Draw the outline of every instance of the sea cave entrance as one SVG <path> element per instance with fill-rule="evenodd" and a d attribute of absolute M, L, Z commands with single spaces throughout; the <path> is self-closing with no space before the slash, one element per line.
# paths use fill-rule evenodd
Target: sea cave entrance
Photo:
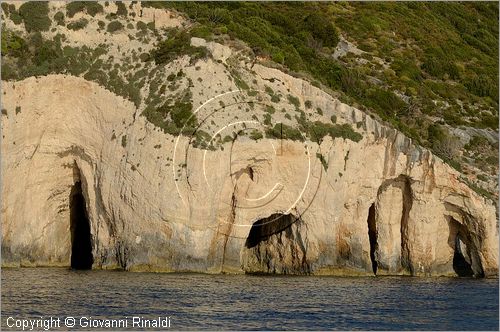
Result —
<path fill-rule="evenodd" d="M 310 273 L 311 267 L 307 259 L 307 229 L 300 218 L 290 214 L 275 213 L 268 217 L 258 220 L 253 223 L 245 243 L 245 247 L 242 254 L 242 265 L 243 269 L 246 273 L 257 274 L 288 274 L 305 275 Z"/>
<path fill-rule="evenodd" d="M 71 190 L 70 197 L 70 220 L 71 242 L 72 251 L 71 254 L 71 268 L 80 270 L 91 269 L 93 263 L 90 225 L 86 208 L 86 204 L 82 189 L 81 182 L 79 181 L 74 184 Z"/>
<path fill-rule="evenodd" d="M 263 241 L 265 241 L 271 236 L 279 233 L 290 227 L 297 219 L 291 215 L 278 214 L 274 214 L 270 216 L 259 220 L 253 224 L 245 244 L 247 248 L 252 248 L 256 246 Z"/>
<path fill-rule="evenodd" d="M 452 267 L 458 277 L 484 277 L 484 272 L 481 264 L 481 260 L 470 232 L 465 225 L 459 222 L 452 217 L 448 217 L 448 222 L 450 231 L 448 241 L 448 243 L 453 250 Z"/>
<path fill-rule="evenodd" d="M 459 234 L 455 238 L 455 244 L 453 260 L 453 268 L 456 274 L 460 277 L 472 277 L 474 274 L 469 256 L 466 251 L 467 250 Z"/>
<path fill-rule="evenodd" d="M 377 233 L 375 212 L 375 204 L 372 204 L 369 209 L 368 217 L 367 221 L 368 225 L 368 231 L 370 247 L 370 258 L 371 260 L 373 273 L 376 275 L 377 274 L 378 264 L 376 258 L 376 251 L 378 246 L 377 239 Z"/>

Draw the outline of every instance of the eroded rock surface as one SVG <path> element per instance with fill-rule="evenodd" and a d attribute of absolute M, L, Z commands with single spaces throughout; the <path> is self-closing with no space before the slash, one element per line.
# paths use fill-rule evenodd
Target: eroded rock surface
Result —
<path fill-rule="evenodd" d="M 223 150 L 205 150 L 189 146 L 189 136 L 174 137 L 159 130 L 137 113 L 134 105 L 99 86 L 81 78 L 59 75 L 27 79 L 20 82 L 3 82 L 3 107 L 9 111 L 2 119 L 2 266 L 70 266 L 72 249 L 71 206 L 72 191 L 80 182 L 90 228 L 93 268 L 162 271 L 228 272 L 361 275 L 385 274 L 429 276 L 444 275 L 463 275 L 490 276 L 498 273 L 498 232 L 494 205 L 478 195 L 458 179 L 460 174 L 427 151 L 417 146 L 397 131 L 383 126 L 360 111 L 343 104 L 303 81 L 257 65 L 254 70 L 262 76 L 271 75 L 303 100 L 310 99 L 344 122 L 356 124 L 363 137 L 361 141 L 327 137 L 319 144 L 299 141 L 262 139 L 256 141 L 244 136 L 223 144 Z M 323 154 L 323 164 L 316 154 Z"/>

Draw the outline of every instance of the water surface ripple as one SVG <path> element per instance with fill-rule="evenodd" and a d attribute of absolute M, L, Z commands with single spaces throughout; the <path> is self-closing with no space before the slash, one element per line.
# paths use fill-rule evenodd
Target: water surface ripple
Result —
<path fill-rule="evenodd" d="M 372 330 L 499 330 L 499 306 L 498 279 L 419 278 L 401 277 L 311 277 L 181 274 L 136 273 L 112 271 L 75 271 L 57 268 L 2 269 L 2 330 L 7 329 L 6 320 L 9 316 L 20 318 L 83 316 L 97 318 L 118 318 L 140 316 L 152 319 L 159 316 L 171 316 L 171 329 L 246 329 L 349 330 L 353 329 Z"/>

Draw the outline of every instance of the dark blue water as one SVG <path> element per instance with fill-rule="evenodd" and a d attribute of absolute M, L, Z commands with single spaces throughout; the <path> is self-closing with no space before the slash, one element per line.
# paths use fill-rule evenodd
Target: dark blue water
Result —
<path fill-rule="evenodd" d="M 61 319 L 61 329 L 67 329 L 63 323 L 65 317 L 75 317 L 77 327 L 82 316 L 100 319 L 123 319 L 128 316 L 128 329 L 132 329 L 132 316 L 141 316 L 147 319 L 170 317 L 171 329 L 275 329 L 328 330 L 332 329 L 395 330 L 415 329 L 422 330 L 499 330 L 499 312 L 498 279 L 474 279 L 383 277 L 363 278 L 224 275 L 135 273 L 100 271 L 73 271 L 65 269 L 6 269 L 2 270 L 2 330 L 7 329 L 7 319 L 11 316 L 10 325 L 17 319 L 57 317 Z"/>

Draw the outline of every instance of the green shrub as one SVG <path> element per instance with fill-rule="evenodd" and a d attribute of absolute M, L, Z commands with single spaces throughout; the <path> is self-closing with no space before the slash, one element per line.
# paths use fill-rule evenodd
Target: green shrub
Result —
<path fill-rule="evenodd" d="M 482 181 L 486 181 L 484 182 L 488 181 L 488 179 L 485 175 L 481 174 L 479 174 L 477 175 L 477 179 L 478 179 Z"/>
<path fill-rule="evenodd" d="M 249 90 L 250 88 L 247 83 L 243 80 L 238 72 L 234 69 L 232 70 L 231 71 L 231 76 L 234 80 L 237 87 L 241 90 Z M 251 95 L 255 96 L 257 93 L 257 91 L 248 91 L 249 95 Z"/>
<path fill-rule="evenodd" d="M 156 49 L 152 51 L 152 55 L 157 65 L 169 62 L 174 59 L 184 54 L 190 55 L 193 62 L 197 59 L 206 57 L 209 53 L 205 47 L 195 47 L 191 46 L 190 41 L 190 35 L 185 31 L 181 31 L 174 35 L 170 38 L 160 43 Z"/>
<path fill-rule="evenodd" d="M 265 91 L 269 96 L 273 96 L 274 94 L 274 92 L 272 88 L 266 85 L 265 87 Z"/>
<path fill-rule="evenodd" d="M 17 12 L 14 7 L 14 11 L 11 11 L 10 18 L 12 20 L 14 24 L 18 25 L 22 23 L 23 21 L 23 19 L 18 12 Z"/>
<path fill-rule="evenodd" d="M 498 156 L 489 156 L 484 160 L 489 164 L 494 166 L 498 165 Z"/>
<path fill-rule="evenodd" d="M 286 139 L 296 141 L 304 141 L 304 137 L 303 136 L 299 130 L 285 124 L 279 123 L 274 125 L 274 127 L 266 129 L 266 137 L 269 138 L 282 139 Z"/>
<path fill-rule="evenodd" d="M 289 94 L 287 97 L 288 101 L 297 108 L 301 107 L 300 106 L 300 102 L 298 98 Z"/>
<path fill-rule="evenodd" d="M 280 96 L 277 94 L 273 94 L 271 97 L 271 102 L 276 103 L 280 102 Z"/>
<path fill-rule="evenodd" d="M 72 18 L 76 13 L 85 11 L 90 15 L 93 17 L 97 14 L 103 12 L 103 7 L 98 2 L 94 1 L 72 1 L 67 4 L 66 7 L 68 17 Z"/>
<path fill-rule="evenodd" d="M 165 132 L 174 135 L 182 134 L 187 135 L 191 134 L 198 123 L 196 116 L 192 112 L 192 102 L 183 97 L 182 99 L 174 101 L 170 99 L 157 108 L 147 107 L 143 113 L 147 120 L 163 130 Z"/>
<path fill-rule="evenodd" d="M 318 152 L 317 154 L 316 152 L 316 156 L 320 161 L 325 171 L 327 171 L 328 167 L 328 163 L 322 154 Z"/>
<path fill-rule="evenodd" d="M 121 144 L 124 149 L 127 145 L 127 135 L 123 135 L 121 139 Z"/>
<path fill-rule="evenodd" d="M 1 52 L 2 56 L 10 56 L 18 58 L 26 54 L 27 50 L 27 46 L 25 40 L 13 32 L 8 30 L 3 30 L 1 36 Z M 4 63 L 1 64 L 4 65 Z"/>
<path fill-rule="evenodd" d="M 65 21 L 64 18 L 65 18 L 64 14 L 60 11 L 58 12 L 54 15 L 54 19 L 57 23 L 59 25 L 63 25 L 63 26 L 65 25 Z"/>
<path fill-rule="evenodd" d="M 146 23 L 142 22 L 143 21 L 138 21 L 136 25 L 136 29 L 138 30 L 145 31 L 147 30 L 147 26 Z"/>
<path fill-rule="evenodd" d="M 5 15 L 5 16 L 9 16 L 10 15 L 9 6 L 7 3 L 3 2 L 2 2 L 0 6 L 3 11 Z"/>
<path fill-rule="evenodd" d="M 314 12 L 305 18 L 305 24 L 309 29 L 309 30 L 315 38 L 321 41 L 324 46 L 331 47 L 335 47 L 339 41 L 339 37 L 336 29 L 329 18 L 322 14 L 317 12 Z"/>
<path fill-rule="evenodd" d="M 263 123 L 268 126 L 271 126 L 272 124 L 271 119 L 272 121 L 272 117 L 271 114 L 267 113 L 265 114 L 264 115 L 264 119 Z"/>
<path fill-rule="evenodd" d="M 480 75 L 481 76 L 476 76 L 466 81 L 465 86 L 469 91 L 477 96 L 482 97 L 488 96 L 492 98 L 498 102 L 498 82 L 494 83 L 490 78 L 486 76 Z"/>
<path fill-rule="evenodd" d="M 212 30 L 209 26 L 203 25 L 197 25 L 193 27 L 190 32 L 193 37 L 203 38 L 203 39 L 207 40 L 211 40 L 212 38 Z"/>
<path fill-rule="evenodd" d="M 97 2 L 91 1 L 87 1 L 86 3 L 86 7 L 87 13 L 93 17 L 97 14 L 103 12 L 103 7 Z"/>
<path fill-rule="evenodd" d="M 283 52 L 281 51 L 277 51 L 272 54 L 272 60 L 276 62 L 277 63 L 284 64 L 285 58 L 285 56 Z"/>
<path fill-rule="evenodd" d="M 86 27 L 89 21 L 87 19 L 83 18 L 82 18 L 77 21 L 69 23 L 67 26 L 68 29 L 78 31 L 76 30 L 80 30 Z"/>
<path fill-rule="evenodd" d="M 25 23 L 25 27 L 28 32 L 37 31 L 48 31 L 51 25 L 51 21 L 48 16 L 49 10 L 48 6 L 48 2 L 42 1 L 32 1 L 30 2 L 26 2 L 21 5 L 19 9 L 19 13 Z"/>
<path fill-rule="evenodd" d="M 125 5 L 122 1 L 116 1 L 115 3 L 117 6 L 117 10 L 116 15 L 118 16 L 122 16 L 126 17 L 128 13 L 128 12 Z"/>
<path fill-rule="evenodd" d="M 481 136 L 473 136 L 470 140 L 464 147 L 467 150 L 471 150 L 482 146 L 486 146 L 489 145 L 489 142 L 485 137 Z"/>
<path fill-rule="evenodd" d="M 249 137 L 254 140 L 256 141 L 263 138 L 263 134 L 259 131 L 255 129 L 251 131 Z"/>
<path fill-rule="evenodd" d="M 349 124 L 341 124 L 343 125 L 334 124 L 336 125 L 328 124 L 318 121 L 313 122 L 309 124 L 308 128 L 306 128 L 308 135 L 313 142 L 321 143 L 323 138 L 328 135 L 334 139 L 338 137 L 351 140 L 355 142 L 359 142 L 362 138 L 362 135 L 354 131 Z"/>
<path fill-rule="evenodd" d="M 367 94 L 364 100 L 365 105 L 374 109 L 384 119 L 390 118 L 394 118 L 401 110 L 406 108 L 407 106 L 402 99 L 395 94 L 393 92 L 378 88 L 372 88 L 367 91 Z"/>
<path fill-rule="evenodd" d="M 266 112 L 270 114 L 274 114 L 276 110 L 275 110 L 273 106 L 269 105 L 267 107 L 266 105 L 265 112 Z"/>
<path fill-rule="evenodd" d="M 437 143 L 443 141 L 447 136 L 447 132 L 438 124 L 432 124 L 428 127 L 427 132 L 428 140 L 431 144 L 433 143 Z"/>
<path fill-rule="evenodd" d="M 112 21 L 108 24 L 107 29 L 108 32 L 113 33 L 124 28 L 123 24 L 121 22 L 114 20 L 116 21 Z"/>
<path fill-rule="evenodd" d="M 440 56 L 431 55 L 425 58 L 421 68 L 431 75 L 438 78 L 442 78 L 446 74 L 453 79 L 459 79 L 461 74 L 459 69 L 456 64 L 447 59 L 444 54 Z"/>
<path fill-rule="evenodd" d="M 84 11 L 84 10 L 86 6 L 84 1 L 73 1 L 66 4 L 66 12 L 68 17 L 72 18 L 76 13 Z"/>

